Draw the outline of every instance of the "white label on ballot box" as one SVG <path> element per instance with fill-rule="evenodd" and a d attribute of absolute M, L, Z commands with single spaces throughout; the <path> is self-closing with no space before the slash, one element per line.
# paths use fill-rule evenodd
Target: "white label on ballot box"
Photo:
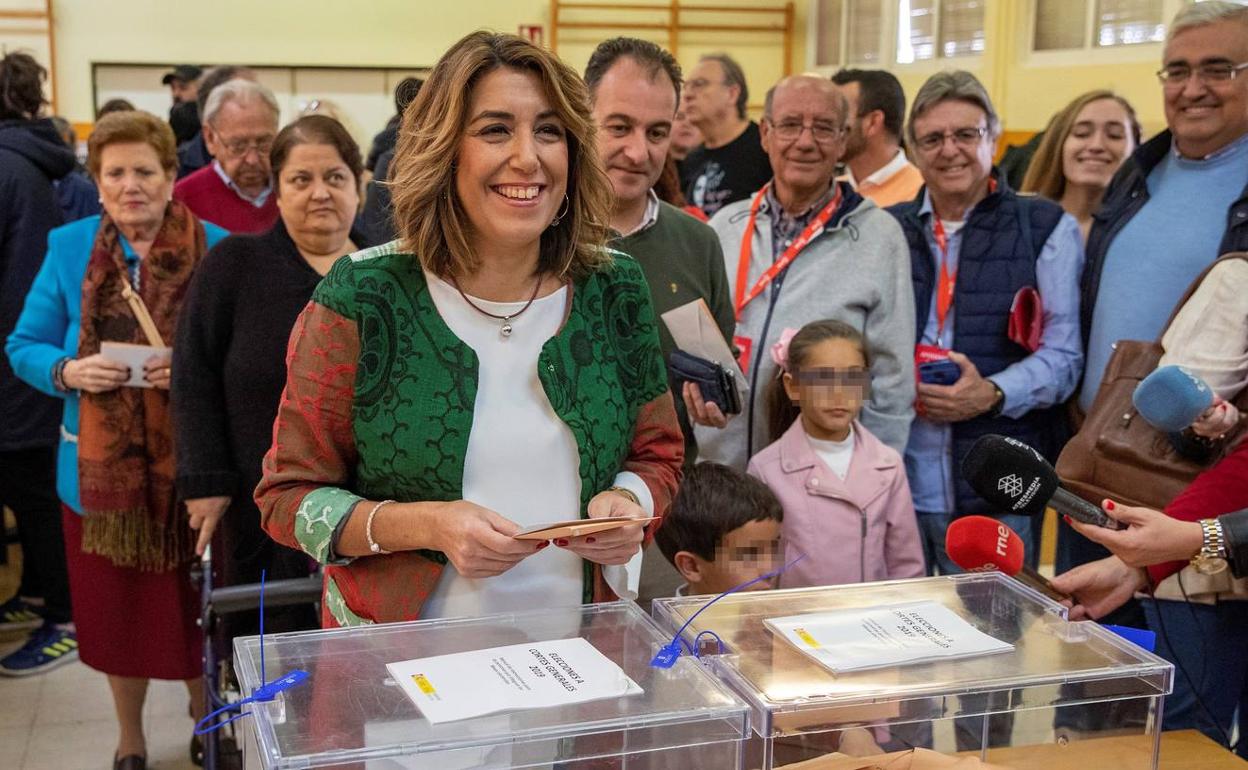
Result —
<path fill-rule="evenodd" d="M 499 712 L 554 707 L 644 693 L 620 668 L 583 638 L 567 639 L 513 645 L 386 664 L 388 671 L 429 722 L 435 724 L 471 718 Z"/>
<path fill-rule="evenodd" d="M 926 601 L 851 610 L 844 610 L 767 619 L 764 624 L 799 650 L 834 672 L 845 672 L 1012 651 L 1014 646 L 983 633 L 948 608 L 936 602 Z"/>

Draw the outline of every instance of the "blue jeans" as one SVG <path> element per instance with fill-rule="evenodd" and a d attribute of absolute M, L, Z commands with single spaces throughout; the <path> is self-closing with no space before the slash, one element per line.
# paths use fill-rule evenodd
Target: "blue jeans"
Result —
<path fill-rule="evenodd" d="M 918 511 L 917 516 L 921 541 L 929 576 L 937 574 L 945 575 L 961 573 L 961 569 L 949 559 L 945 549 L 945 535 L 953 516 L 949 514 Z M 1024 546 L 1025 563 L 1034 568 L 1038 563 L 1038 547 L 1033 533 L 1031 517 L 1014 514 L 994 516 L 1013 530 L 1020 536 Z"/>
<path fill-rule="evenodd" d="M 1157 654 L 1176 664 L 1173 693 L 1165 699 L 1163 730 L 1197 729 L 1213 740 L 1224 745 L 1238 714 L 1239 736 L 1237 755 L 1248 759 L 1248 660 L 1248 601 L 1226 601 L 1211 605 L 1175 601 L 1146 599 L 1141 601 L 1150 629 L 1157 633 Z M 1197 701 L 1197 693 L 1204 709 Z"/>

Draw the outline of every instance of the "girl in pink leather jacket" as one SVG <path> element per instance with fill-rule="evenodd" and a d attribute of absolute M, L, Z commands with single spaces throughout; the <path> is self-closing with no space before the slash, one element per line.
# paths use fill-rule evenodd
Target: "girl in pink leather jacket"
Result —
<path fill-rule="evenodd" d="M 778 497 L 784 509 L 783 532 L 787 562 L 804 552 L 808 557 L 786 571 L 780 579 L 783 588 L 866 582 L 924 576 L 925 567 L 916 518 L 902 458 L 861 425 L 857 418 L 868 395 L 870 378 L 863 337 L 855 328 L 836 320 L 819 320 L 796 331 L 787 328 L 771 351 L 781 373 L 769 386 L 767 401 L 772 443 L 751 459 L 748 472 L 765 482 Z"/>

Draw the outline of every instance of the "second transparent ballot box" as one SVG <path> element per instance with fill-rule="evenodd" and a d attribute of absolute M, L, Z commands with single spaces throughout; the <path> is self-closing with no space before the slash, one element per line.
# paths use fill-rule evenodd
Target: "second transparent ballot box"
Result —
<path fill-rule="evenodd" d="M 755 738 L 747 749 L 747 766 L 771 768 L 800 764 L 801 770 L 857 770 L 867 767 L 941 768 L 957 757 L 959 770 L 981 767 L 996 770 L 1051 770 L 1055 768 L 1149 770 L 1156 767 L 1164 695 L 1171 691 L 1172 665 L 1094 622 L 1069 622 L 1065 607 L 999 572 L 842 586 L 735 593 L 709 606 L 686 627 L 681 637 L 698 651 L 704 664 L 750 704 Z M 857 615 L 933 602 L 977 630 L 1013 648 L 976 656 L 835 672 L 813 658 L 796 645 L 773 630 L 777 618 L 805 618 L 843 611 Z M 712 597 L 679 597 L 654 601 L 653 616 L 673 634 Z M 820 641 L 835 652 L 835 638 Z"/>
<path fill-rule="evenodd" d="M 248 705 L 246 767 L 273 770 L 292 768 L 347 768 L 366 770 L 520 768 L 678 770 L 693 767 L 738 768 L 748 727 L 748 708 L 692 658 L 666 671 L 650 667 L 651 658 L 668 641 L 650 618 L 631 601 L 464 619 L 435 620 L 273 635 L 264 641 L 266 676 L 272 680 L 295 668 L 309 672 L 309 680 L 266 703 Z M 432 724 L 395 682 L 386 664 L 436 656 L 579 637 L 616 665 L 644 692 L 623 697 L 536 709 L 516 710 Z M 250 695 L 261 683 L 259 637 L 245 637 L 235 641 L 235 665 L 243 695 Z"/>

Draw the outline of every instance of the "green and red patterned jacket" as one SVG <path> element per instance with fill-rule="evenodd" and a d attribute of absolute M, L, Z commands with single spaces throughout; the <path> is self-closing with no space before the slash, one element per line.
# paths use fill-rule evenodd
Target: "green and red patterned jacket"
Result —
<path fill-rule="evenodd" d="M 478 378 L 477 354 L 454 335 L 435 308 L 418 260 L 392 243 L 356 253 L 336 263 L 294 325 L 287 356 L 288 375 L 256 499 L 266 531 L 278 542 L 301 549 L 325 565 L 324 626 L 417 620 L 447 561 L 443 553 L 416 551 L 337 559 L 332 546 L 335 530 L 361 500 L 454 501 L 462 497 L 463 466 L 472 425 Z M 683 441 L 660 352 L 655 315 L 641 269 L 631 257 L 614 251 L 612 264 L 570 285 L 569 313 L 557 334 L 545 343 L 538 358 L 538 377 L 555 413 L 568 425 L 578 446 L 582 517 L 591 497 L 609 487 L 621 470 L 640 475 L 654 498 L 656 516 L 665 512 L 676 490 L 683 458 Z M 596 566 L 586 562 L 585 600 L 615 599 Z"/>

